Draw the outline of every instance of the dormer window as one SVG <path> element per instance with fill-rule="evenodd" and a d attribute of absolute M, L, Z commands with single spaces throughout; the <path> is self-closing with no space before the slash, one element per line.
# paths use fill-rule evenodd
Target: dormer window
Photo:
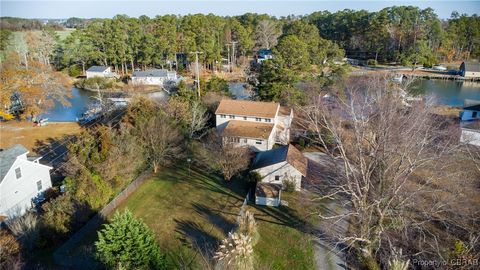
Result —
<path fill-rule="evenodd" d="M 226 115 L 222 115 L 224 114 L 220 115 L 221 118 L 226 118 Z"/>
<path fill-rule="evenodd" d="M 265 122 L 266 122 L 270 123 L 271 121 L 271 119 L 267 118 L 266 117 Z"/>
<path fill-rule="evenodd" d="M 229 115 L 230 120 L 231 119 L 235 119 L 235 116 L 233 115 Z"/>
<path fill-rule="evenodd" d="M 22 177 L 21 170 L 21 168 L 19 167 L 15 169 L 16 180 L 17 179 L 18 179 Z"/>
<path fill-rule="evenodd" d="M 247 117 L 243 117 L 243 120 L 247 120 Z"/>
<path fill-rule="evenodd" d="M 255 118 L 256 121 L 261 122 L 262 119 L 260 118 Z"/>

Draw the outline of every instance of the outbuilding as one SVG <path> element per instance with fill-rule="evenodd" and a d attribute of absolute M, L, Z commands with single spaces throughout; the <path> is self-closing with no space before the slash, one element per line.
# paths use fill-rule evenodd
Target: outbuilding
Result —
<path fill-rule="evenodd" d="M 149 69 L 151 70 L 139 71 L 135 71 L 132 76 L 132 83 L 136 85 L 156 85 L 163 86 L 165 82 L 170 81 L 177 81 L 177 73 L 174 71 L 169 71 L 165 69 Z"/>
<path fill-rule="evenodd" d="M 255 202 L 257 205 L 274 206 L 276 207 L 280 205 L 281 201 L 281 185 L 269 183 L 264 183 L 260 182 L 256 184 L 255 197 Z"/>
<path fill-rule="evenodd" d="M 480 78 L 480 63 L 474 62 L 462 62 L 462 63 L 460 66 L 460 72 L 462 77 L 470 79 L 476 79 Z"/>
<path fill-rule="evenodd" d="M 270 150 L 257 153 L 257 154 L 252 166 L 252 171 L 259 173 L 262 183 L 272 183 L 280 185 L 283 188 L 287 181 L 289 181 L 294 185 L 295 190 L 300 190 L 302 179 L 307 176 L 307 170 L 308 160 L 300 151 L 291 144 L 287 146 L 281 146 Z"/>
<path fill-rule="evenodd" d="M 102 66 L 92 66 L 86 71 L 86 75 L 87 79 L 89 78 L 98 77 L 109 78 L 114 77 L 114 73 L 112 73 L 111 68 L 112 67 Z"/>
<path fill-rule="evenodd" d="M 464 107 L 464 108 L 460 115 L 461 121 L 467 121 L 480 119 L 480 104 L 475 105 L 466 107 Z"/>

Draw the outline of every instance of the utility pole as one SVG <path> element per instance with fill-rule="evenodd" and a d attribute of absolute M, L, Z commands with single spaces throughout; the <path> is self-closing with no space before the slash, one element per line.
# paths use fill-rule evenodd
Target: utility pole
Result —
<path fill-rule="evenodd" d="M 239 42 L 233 41 L 231 42 L 232 46 L 232 67 L 233 65 L 232 69 L 233 71 L 233 67 L 237 66 L 236 65 L 235 48 L 235 44 Z"/>
<path fill-rule="evenodd" d="M 201 97 L 200 82 L 199 74 L 199 70 L 198 55 L 203 53 L 199 51 L 194 51 L 196 52 L 189 52 L 195 54 L 196 62 L 196 77 L 197 87 L 198 95 L 199 99 Z"/>
<path fill-rule="evenodd" d="M 228 55 L 227 59 L 228 69 L 229 73 L 231 70 L 231 63 L 230 52 L 230 48 L 231 44 L 226 44 L 227 48 Z"/>

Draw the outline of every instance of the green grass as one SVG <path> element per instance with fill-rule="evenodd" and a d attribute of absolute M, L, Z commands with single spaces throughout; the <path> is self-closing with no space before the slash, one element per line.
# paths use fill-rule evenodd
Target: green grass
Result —
<path fill-rule="evenodd" d="M 290 206 L 273 207 L 250 205 L 249 210 L 255 213 L 260 238 L 254 249 L 258 269 L 315 269 L 314 250 L 309 233 L 311 226 L 315 221 L 315 215 L 310 215 L 314 210 L 311 204 L 302 198 L 303 194 L 298 192 L 292 193 L 283 193 L 282 194 L 282 200 L 287 200 Z"/>

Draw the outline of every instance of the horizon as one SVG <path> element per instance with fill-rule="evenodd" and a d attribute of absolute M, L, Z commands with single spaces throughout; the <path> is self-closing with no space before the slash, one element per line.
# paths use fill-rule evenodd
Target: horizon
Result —
<path fill-rule="evenodd" d="M 387 7 L 398 6 L 415 6 L 423 9 L 431 7 L 440 19 L 449 19 L 452 12 L 456 11 L 460 14 L 475 15 L 480 13 L 480 1 L 348 1 L 272 1 L 268 0 L 260 1 L 220 1 L 216 0 L 200 1 L 181 0 L 177 1 L 94 1 L 89 0 L 85 1 L 43 1 L 1 1 L 0 17 L 15 17 L 29 19 L 65 19 L 76 17 L 85 19 L 102 18 L 111 18 L 119 14 L 124 14 L 130 17 L 138 17 L 144 15 L 151 17 L 166 15 L 211 14 L 222 16 L 236 16 L 248 13 L 267 14 L 277 17 L 283 17 L 291 15 L 298 16 L 310 14 L 317 11 L 328 11 L 332 13 L 346 9 L 358 11 L 363 10 L 375 12 Z M 89 4 L 95 3 L 94 10 Z"/>

